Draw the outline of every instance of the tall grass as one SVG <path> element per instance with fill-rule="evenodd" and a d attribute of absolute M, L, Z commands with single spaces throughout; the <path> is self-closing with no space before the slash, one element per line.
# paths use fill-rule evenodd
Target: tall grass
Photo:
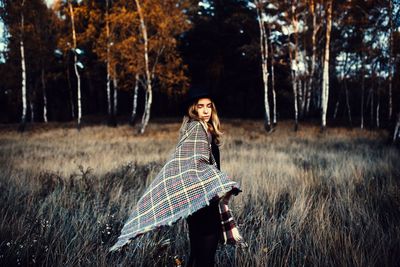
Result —
<path fill-rule="evenodd" d="M 308 125 L 295 134 L 287 124 L 283 124 L 272 134 L 264 134 L 261 121 L 225 120 L 225 141 L 221 151 L 221 168 L 241 183 L 243 193 L 233 199 L 232 207 L 242 233 L 249 246 L 244 249 L 220 246 L 217 252 L 216 261 L 218 266 L 396 266 L 400 248 L 400 176 L 399 151 L 385 144 L 386 136 L 384 132 L 371 132 L 338 128 L 321 134 L 316 126 Z M 152 123 L 145 136 L 136 136 L 128 125 L 111 128 L 99 126 L 87 127 L 80 131 L 57 126 L 37 126 L 21 136 L 3 128 L 0 135 L 0 265 L 91 266 L 176 266 L 187 261 L 189 252 L 186 224 L 182 220 L 172 227 L 165 227 L 137 238 L 121 252 L 108 253 L 108 249 L 116 239 L 129 211 L 172 152 L 178 136 L 179 123 Z"/>

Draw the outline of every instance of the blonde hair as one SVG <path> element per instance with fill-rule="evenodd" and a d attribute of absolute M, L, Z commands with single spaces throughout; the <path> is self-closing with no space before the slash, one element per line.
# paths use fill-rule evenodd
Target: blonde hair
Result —
<path fill-rule="evenodd" d="M 210 98 L 211 102 L 211 110 L 212 108 L 211 116 L 210 120 L 207 123 L 200 119 L 199 115 L 198 117 L 197 106 L 198 100 L 188 107 L 187 111 L 187 115 L 184 116 L 180 132 L 181 135 L 186 130 L 186 126 L 189 121 L 194 120 L 200 121 L 207 130 L 211 133 L 215 140 L 215 142 L 218 146 L 222 145 L 222 141 L 221 138 L 223 134 L 221 130 L 220 122 L 216 108 L 216 107 L 214 103 Z"/>

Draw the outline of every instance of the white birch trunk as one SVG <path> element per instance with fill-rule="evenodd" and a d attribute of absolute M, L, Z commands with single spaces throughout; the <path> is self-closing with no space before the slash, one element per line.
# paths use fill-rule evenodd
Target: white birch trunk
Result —
<path fill-rule="evenodd" d="M 261 55 L 263 80 L 264 86 L 264 97 L 265 119 L 265 123 L 264 123 L 266 131 L 270 131 L 271 129 L 270 110 L 268 98 L 268 80 L 269 76 L 268 67 L 268 41 L 266 32 L 265 27 L 263 22 L 263 18 L 265 15 L 261 2 L 256 0 L 255 3 L 257 7 L 257 14 L 259 26 L 260 38 L 260 45 Z"/>
<path fill-rule="evenodd" d="M 145 108 L 145 112 L 143 115 L 142 124 L 142 128 L 140 129 L 140 133 L 143 134 L 148 123 L 150 115 L 150 111 L 152 102 L 152 91 L 150 90 L 146 90 L 146 95 Z"/>
<path fill-rule="evenodd" d="M 393 48 L 394 44 L 393 39 L 393 26 L 394 28 L 392 15 L 393 11 L 393 0 L 389 0 L 389 32 L 390 36 L 389 43 L 390 48 L 389 51 L 389 78 L 388 76 L 389 82 L 389 95 L 388 99 L 389 105 L 388 120 L 390 121 L 392 117 L 393 108 L 392 107 L 392 88 L 393 78 L 394 68 L 395 64 L 393 58 Z"/>
<path fill-rule="evenodd" d="M 292 12 L 292 24 L 294 27 L 295 40 L 294 57 L 293 54 L 292 56 L 293 52 L 289 43 L 289 54 L 291 65 L 291 70 L 292 86 L 294 102 L 295 122 L 295 131 L 299 130 L 298 129 L 298 100 L 297 87 L 298 79 L 296 71 L 296 68 L 298 68 L 298 57 L 297 53 L 298 45 L 298 24 L 296 16 L 296 3 L 297 2 L 293 1 L 291 6 Z M 289 42 L 290 44 L 290 39 Z"/>
<path fill-rule="evenodd" d="M 294 102 L 295 120 L 295 129 L 297 132 L 298 126 L 298 110 L 297 93 L 297 81 L 295 71 L 292 71 L 292 84 L 293 94 Z"/>
<path fill-rule="evenodd" d="M 313 22 L 312 43 L 312 58 L 311 62 L 310 83 L 310 87 L 309 94 L 313 91 L 314 94 L 318 97 L 319 94 L 316 94 L 315 90 L 319 90 L 319 86 L 316 86 L 315 77 L 316 54 L 317 53 L 316 42 L 317 31 L 318 31 L 316 10 L 316 4 L 314 0 L 311 0 L 310 7 L 313 18 Z M 308 100 L 307 105 L 307 113 L 309 110 L 310 104 L 310 100 Z M 307 97 L 311 99 L 311 94 Z M 317 107 L 317 108 L 321 108 L 318 105 L 317 103 Z M 319 101 L 315 101 L 318 103 Z"/>
<path fill-rule="evenodd" d="M 46 124 L 48 122 L 47 113 L 47 96 L 46 91 L 45 74 L 44 69 L 42 66 L 41 75 L 42 90 L 43 96 L 43 119 Z"/>
<path fill-rule="evenodd" d="M 135 76 L 135 85 L 133 95 L 132 109 L 131 120 L 131 124 L 135 124 L 134 123 L 136 117 L 137 105 L 138 92 L 139 86 L 139 76 L 137 73 Z"/>
<path fill-rule="evenodd" d="M 25 127 L 26 121 L 27 105 L 26 91 L 26 66 L 25 57 L 24 42 L 23 37 L 24 39 L 24 13 L 23 15 L 24 5 L 25 1 L 22 1 L 21 16 L 21 25 L 20 44 L 21 64 L 21 72 L 22 80 L 21 78 L 22 100 L 22 109 L 21 126 L 21 130 L 23 131 Z"/>
<path fill-rule="evenodd" d="M 108 60 L 107 61 L 107 80 L 106 85 L 107 97 L 108 115 L 111 116 L 111 110 L 112 112 L 111 103 L 111 84 L 110 69 L 109 56 L 107 55 Z M 107 54 L 109 53 L 109 49 L 107 46 Z"/>
<path fill-rule="evenodd" d="M 71 3 L 70 0 L 68 0 L 68 4 L 70 12 L 71 19 L 72 33 L 73 42 L 74 58 L 74 68 L 77 80 L 77 96 L 78 116 L 77 121 L 78 125 L 78 129 L 80 129 L 81 121 L 82 110 L 81 107 L 81 86 L 80 75 L 78 70 L 77 61 L 78 61 L 77 56 L 76 47 L 77 49 L 76 33 L 75 29 L 74 16 L 73 8 Z"/>
<path fill-rule="evenodd" d="M 273 106 L 273 125 L 275 126 L 277 123 L 277 115 L 276 98 L 275 83 L 274 66 L 274 61 L 272 58 L 271 69 L 271 82 L 272 88 Z M 271 47 L 272 49 L 272 44 Z"/>
<path fill-rule="evenodd" d="M 113 99 L 114 103 L 113 108 L 113 114 L 116 118 L 118 111 L 117 113 L 118 109 L 118 81 L 116 77 L 115 77 L 113 79 L 113 90 L 114 88 L 113 94 L 114 92 Z M 115 75 L 116 76 L 116 72 L 115 73 L 114 71 Z"/>
<path fill-rule="evenodd" d="M 330 40 L 332 24 L 332 1 L 327 2 L 327 23 L 326 36 L 325 53 L 324 60 L 323 73 L 322 96 L 322 118 L 321 120 L 322 122 L 321 127 L 323 131 L 326 127 L 326 120 L 328 104 L 329 92 L 329 64 L 330 44 Z"/>
<path fill-rule="evenodd" d="M 144 100 L 145 104 L 145 110 L 147 106 L 148 96 L 147 91 L 145 91 L 145 102 Z M 145 120 L 145 113 L 144 115 L 143 113 L 142 118 L 141 124 L 143 125 Z"/>
<path fill-rule="evenodd" d="M 110 39 L 109 20 L 109 0 L 106 0 L 106 38 L 107 58 L 106 62 L 107 66 L 106 65 L 107 73 L 107 77 L 106 88 L 107 94 L 108 114 L 110 118 L 112 116 L 111 111 L 112 113 L 111 100 L 111 88 L 110 65 L 111 58 L 110 57 Z"/>
<path fill-rule="evenodd" d="M 140 0 L 135 0 L 139 16 L 140 22 L 141 33 L 142 33 L 144 44 L 144 49 L 145 69 L 145 73 L 146 97 L 146 101 L 144 113 L 143 112 L 142 125 L 140 131 L 141 134 L 143 134 L 147 125 L 149 121 L 152 101 L 152 79 L 150 71 L 149 60 L 148 44 L 147 29 L 145 24 L 144 17 L 139 1 Z"/>
<path fill-rule="evenodd" d="M 364 103 L 365 85 L 365 77 L 364 60 L 364 56 L 365 55 L 361 54 L 361 65 L 362 63 L 361 70 L 362 77 L 361 84 L 361 123 L 360 128 L 363 129 L 364 129 Z"/>
<path fill-rule="evenodd" d="M 274 59 L 275 51 L 272 42 L 269 42 L 271 54 L 271 86 L 273 102 L 273 116 L 272 114 L 273 119 L 272 120 L 273 126 L 274 128 L 277 124 L 277 113 L 276 100 L 275 81 L 275 67 L 274 69 L 275 63 L 275 57 Z M 270 30 L 269 33 L 270 35 Z"/>
<path fill-rule="evenodd" d="M 400 138 L 400 111 L 397 115 L 397 122 L 394 130 L 393 139 L 393 143 L 399 140 Z"/>

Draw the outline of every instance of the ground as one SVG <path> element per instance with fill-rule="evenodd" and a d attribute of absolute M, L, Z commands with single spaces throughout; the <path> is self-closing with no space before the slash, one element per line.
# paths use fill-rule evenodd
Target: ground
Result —
<path fill-rule="evenodd" d="M 400 251 L 400 229 L 398 225 L 400 218 L 400 182 L 399 149 L 387 144 L 388 136 L 384 131 L 370 131 L 337 127 L 320 134 L 318 125 L 302 124 L 299 131 L 293 132 L 293 122 L 281 122 L 273 133 L 264 132 L 262 121 L 233 120 L 223 120 L 224 142 L 221 148 L 221 168 L 242 185 L 243 192 L 233 200 L 232 209 L 249 247 L 244 249 L 220 246 L 216 258 L 218 266 L 252 266 L 309 265 L 332 266 L 393 266 L 397 264 L 396 256 Z M 13 127 L 1 125 L 0 133 L 0 264 L 87 266 L 109 266 L 120 264 L 124 266 L 174 266 L 187 260 L 189 251 L 186 225 L 183 220 L 173 226 L 149 233 L 135 240 L 122 252 L 109 254 L 108 249 L 116 239 L 124 221 L 137 199 L 168 158 L 178 140 L 179 120 L 172 120 L 151 122 L 144 136 L 128 125 L 109 127 L 102 125 L 86 126 L 78 132 L 71 124 L 38 124 L 28 127 L 28 131 L 22 134 L 16 132 Z"/>

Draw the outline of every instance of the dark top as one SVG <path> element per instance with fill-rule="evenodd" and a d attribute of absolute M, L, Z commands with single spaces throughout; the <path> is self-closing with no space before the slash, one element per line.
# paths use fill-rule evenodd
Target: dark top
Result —
<path fill-rule="evenodd" d="M 217 167 L 220 171 L 220 154 L 218 145 L 215 144 L 214 137 L 211 144 L 212 155 L 213 155 L 217 165 Z"/>
<path fill-rule="evenodd" d="M 188 217 L 187 220 L 189 228 L 190 235 L 201 236 L 209 235 L 211 234 L 215 235 L 215 234 L 219 235 L 220 231 L 222 231 L 221 227 L 221 223 L 218 204 L 218 201 L 210 201 L 210 205 L 203 208 Z M 217 165 L 217 168 L 220 169 L 220 158 L 219 149 L 215 142 L 213 137 L 211 144 L 212 155 L 213 155 Z"/>

